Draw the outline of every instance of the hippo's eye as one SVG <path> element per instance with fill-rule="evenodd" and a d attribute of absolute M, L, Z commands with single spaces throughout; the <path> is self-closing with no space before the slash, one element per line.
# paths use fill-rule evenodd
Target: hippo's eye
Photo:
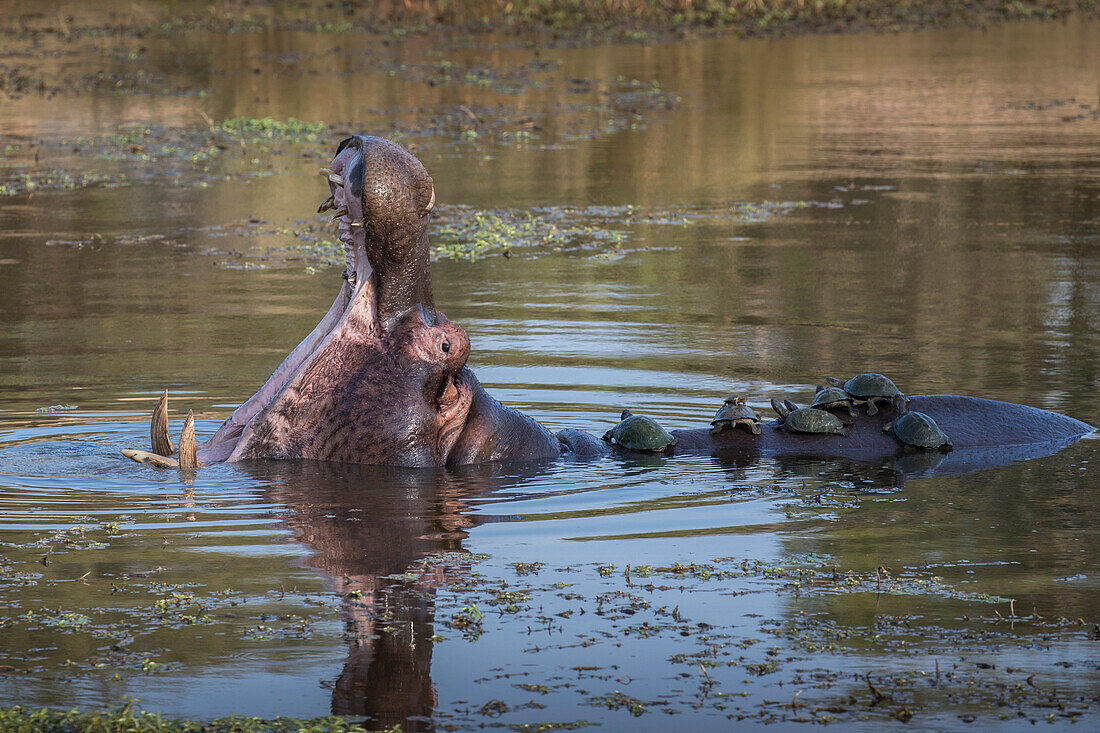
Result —
<path fill-rule="evenodd" d="M 444 340 L 441 347 L 444 353 L 449 353 L 450 349 L 450 345 L 449 341 Z"/>

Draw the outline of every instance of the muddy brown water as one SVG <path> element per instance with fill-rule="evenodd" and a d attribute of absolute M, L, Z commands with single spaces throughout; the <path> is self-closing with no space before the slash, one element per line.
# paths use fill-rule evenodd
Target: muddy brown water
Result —
<path fill-rule="evenodd" d="M 938 475 L 933 462 L 875 464 L 681 457 L 474 468 L 446 473 L 311 464 L 210 466 L 188 477 L 126 462 L 116 451 L 147 441 L 147 414 L 161 388 L 171 389 L 174 431 L 189 407 L 205 434 L 251 393 L 328 306 L 340 274 L 306 240 L 324 229 L 313 212 L 324 192 L 314 172 L 343 129 L 395 136 L 413 148 L 435 178 L 442 223 L 486 239 L 486 257 L 435 262 L 437 305 L 472 336 L 471 365 L 493 394 L 549 426 L 603 433 L 626 406 L 674 428 L 701 426 L 731 391 L 764 412 L 772 394 L 806 401 L 825 376 L 881 370 L 909 393 L 953 392 L 1027 403 L 1097 423 L 1100 361 L 1100 137 L 1097 24 L 1083 20 L 914 33 L 531 50 L 497 39 L 385 38 L 342 32 L 189 27 L 134 33 L 75 18 L 68 38 L 19 31 L 50 16 L 7 17 L 3 56 L 9 75 L 0 120 L 0 534 L 0 703 L 110 708 L 131 697 L 168 716 L 354 714 L 408 730 L 550 723 L 645 730 L 708 727 L 739 719 L 782 724 L 840 721 L 942 729 L 970 723 L 1086 722 L 1100 714 L 1100 544 L 1095 441 L 1087 439 L 1052 456 L 955 475 Z M 213 139 L 210 128 L 229 118 L 269 118 L 326 124 L 309 143 L 261 133 Z"/>

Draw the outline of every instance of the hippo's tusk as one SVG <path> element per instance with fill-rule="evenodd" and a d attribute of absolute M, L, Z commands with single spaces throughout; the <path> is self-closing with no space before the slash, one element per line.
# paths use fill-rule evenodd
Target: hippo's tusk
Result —
<path fill-rule="evenodd" d="M 189 410 L 183 426 L 180 439 L 179 466 L 182 469 L 193 469 L 198 467 L 193 411 Z"/>
<path fill-rule="evenodd" d="M 325 167 L 319 168 L 319 174 L 327 176 L 328 180 L 329 180 L 337 185 L 342 187 L 345 185 L 345 181 L 344 177 L 336 173 L 332 169 Z"/>
<path fill-rule="evenodd" d="M 349 208 L 345 205 L 335 210 L 333 214 L 330 218 L 330 223 L 332 223 L 349 213 Z"/>
<path fill-rule="evenodd" d="M 165 388 L 153 412 L 150 429 L 151 445 L 153 453 L 163 456 L 171 456 L 175 451 L 168 433 L 167 403 L 168 399 L 167 391 Z"/>
<path fill-rule="evenodd" d="M 125 456 L 139 463 L 150 463 L 159 468 L 167 468 L 178 467 L 179 463 L 176 460 L 146 451 L 129 449 L 122 449 L 121 453 Z"/>
<path fill-rule="evenodd" d="M 335 202 L 334 195 L 330 195 L 319 207 L 317 210 L 318 213 L 322 213 L 328 210 L 335 208 Z"/>

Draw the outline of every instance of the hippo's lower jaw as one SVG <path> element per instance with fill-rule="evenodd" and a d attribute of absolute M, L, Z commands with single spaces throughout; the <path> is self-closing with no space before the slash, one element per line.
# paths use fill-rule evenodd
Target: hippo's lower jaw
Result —
<path fill-rule="evenodd" d="M 323 169 L 331 195 L 318 208 L 319 213 L 334 212 L 331 220 L 338 224 L 339 239 L 344 247 L 346 264 L 340 289 L 330 309 L 313 330 L 289 354 L 254 395 L 242 404 L 199 449 L 199 460 L 214 461 L 227 459 L 250 421 L 281 391 L 304 364 L 313 357 L 356 304 L 360 322 L 367 324 L 367 335 L 377 335 L 381 329 L 378 319 L 377 296 L 379 288 L 366 248 L 367 228 L 364 224 L 362 193 L 365 177 L 362 144 L 357 146 L 343 145 L 328 168 Z M 427 257 L 426 229 L 420 233 L 424 240 L 421 248 Z M 158 451 L 157 439 L 154 439 L 154 451 Z"/>

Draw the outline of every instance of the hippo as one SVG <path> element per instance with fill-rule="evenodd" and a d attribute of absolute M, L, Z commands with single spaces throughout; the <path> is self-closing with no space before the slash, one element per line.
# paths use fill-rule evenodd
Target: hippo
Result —
<path fill-rule="evenodd" d="M 554 434 L 532 418 L 505 406 L 489 395 L 466 364 L 471 348 L 467 333 L 434 308 L 429 260 L 428 227 L 435 200 L 434 183 L 421 162 L 401 146 L 381 138 L 357 135 L 341 141 L 329 166 L 321 169 L 330 192 L 319 211 L 332 211 L 346 255 L 341 285 L 334 303 L 315 328 L 290 353 L 255 394 L 238 407 L 201 446 L 185 428 L 177 465 L 252 459 L 306 459 L 408 467 L 449 467 L 488 462 L 523 462 L 573 455 L 595 457 L 622 450 L 575 429 Z M 1022 405 L 959 395 L 912 395 L 908 407 L 932 416 L 956 446 L 950 462 L 979 467 L 1051 453 L 1093 431 L 1093 427 L 1070 417 Z M 709 426 L 675 432 L 675 453 L 745 456 L 766 454 L 876 461 L 898 456 L 902 446 L 881 429 L 897 416 L 889 406 L 874 415 L 856 414 L 845 437 L 784 432 L 775 424 L 762 424 L 759 436 L 747 431 L 712 432 Z M 152 423 L 153 451 L 123 451 L 129 458 L 176 466 L 167 434 L 167 396 L 156 407 Z"/>

